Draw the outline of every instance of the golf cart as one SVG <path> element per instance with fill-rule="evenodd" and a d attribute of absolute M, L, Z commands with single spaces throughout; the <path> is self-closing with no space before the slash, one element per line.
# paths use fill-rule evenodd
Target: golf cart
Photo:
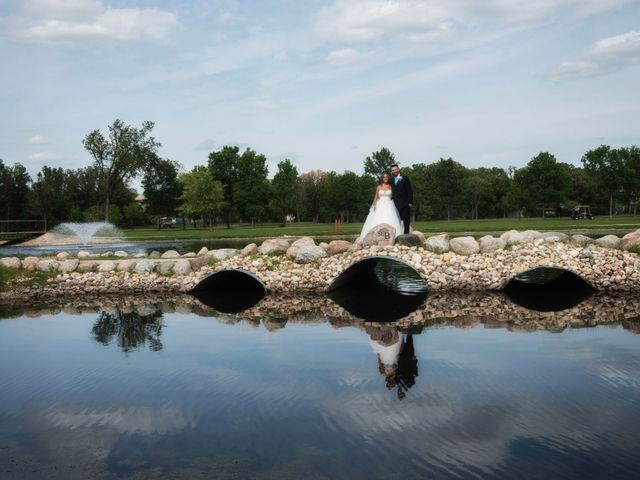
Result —
<path fill-rule="evenodd" d="M 588 219 L 592 221 L 593 217 L 590 210 L 590 206 L 586 205 L 577 205 L 571 212 L 571 217 L 573 220 L 582 219 Z"/>

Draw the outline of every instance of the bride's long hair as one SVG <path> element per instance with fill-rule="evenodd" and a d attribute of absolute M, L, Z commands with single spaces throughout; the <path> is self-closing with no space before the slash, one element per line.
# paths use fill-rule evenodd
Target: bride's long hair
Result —
<path fill-rule="evenodd" d="M 380 182 L 379 185 L 383 185 L 385 183 L 384 180 L 385 175 L 387 178 L 387 184 L 391 184 L 391 177 L 389 173 L 385 171 L 381 174 L 380 178 Z"/>

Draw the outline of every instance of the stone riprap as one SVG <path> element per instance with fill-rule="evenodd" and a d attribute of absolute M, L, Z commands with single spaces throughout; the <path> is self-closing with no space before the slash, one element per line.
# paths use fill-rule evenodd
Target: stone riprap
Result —
<path fill-rule="evenodd" d="M 640 254 L 608 247 L 621 239 L 608 237 L 606 242 L 588 242 L 583 238 L 567 238 L 564 234 L 511 231 L 498 238 L 485 236 L 478 242 L 471 237 L 448 238 L 445 234 L 426 238 L 424 246 L 391 245 L 363 247 L 347 243 L 333 244 L 336 254 L 330 255 L 332 243 L 323 248 L 310 239 L 298 243 L 295 259 L 282 254 L 290 247 L 287 239 L 267 239 L 261 247 L 250 245 L 241 251 L 229 249 L 212 250 L 201 256 L 193 258 L 176 257 L 173 253 L 163 258 L 125 259 L 119 260 L 88 258 L 75 259 L 69 264 L 52 259 L 26 258 L 20 263 L 24 270 L 37 269 L 47 272 L 61 272 L 46 286 L 27 291 L 28 295 L 82 295 L 85 291 L 112 293 L 132 291 L 183 292 L 190 290 L 204 277 L 216 271 L 241 268 L 255 274 L 271 292 L 323 292 L 343 272 L 355 263 L 372 256 L 387 256 L 405 262 L 416 270 L 425 281 L 429 291 L 457 290 L 472 291 L 500 290 L 519 273 L 538 267 L 552 267 L 566 269 L 581 277 L 599 291 L 640 291 Z M 2 265 L 18 267 L 19 258 L 1 258 Z M 271 251 L 276 254 L 260 254 L 261 249 Z M 449 251 L 438 253 L 430 249 L 445 249 Z"/>

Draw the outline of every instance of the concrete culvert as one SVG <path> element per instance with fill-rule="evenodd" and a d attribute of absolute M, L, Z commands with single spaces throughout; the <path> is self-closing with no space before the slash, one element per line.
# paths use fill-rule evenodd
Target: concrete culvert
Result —
<path fill-rule="evenodd" d="M 222 313 L 237 313 L 257 305 L 264 297 L 266 293 L 266 288 L 260 279 L 250 272 L 239 269 L 232 269 L 215 272 L 201 280 L 189 293 L 206 305 Z"/>

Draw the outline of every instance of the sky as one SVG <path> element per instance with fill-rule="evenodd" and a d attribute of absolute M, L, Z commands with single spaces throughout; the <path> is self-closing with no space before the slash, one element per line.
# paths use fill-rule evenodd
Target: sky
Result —
<path fill-rule="evenodd" d="M 522 167 L 541 150 L 554 154 L 559 161 L 579 165 L 582 153 L 603 143 L 618 147 L 640 144 L 640 0 L 385 0 L 203 0 L 183 1 L 135 0 L 0 0 L 0 157 L 5 164 L 22 163 L 33 176 L 44 166 L 80 168 L 92 162 L 81 141 L 93 129 L 105 130 L 116 118 L 136 127 L 146 120 L 155 122 L 154 135 L 161 144 L 160 156 L 180 162 L 186 170 L 207 162 L 208 153 L 228 144 L 251 148 L 267 157 L 271 177 L 282 159 L 289 158 L 301 173 L 314 169 L 362 172 L 364 158 L 384 146 L 393 151 L 400 166 L 431 162 L 450 157 L 468 167 Z"/>

